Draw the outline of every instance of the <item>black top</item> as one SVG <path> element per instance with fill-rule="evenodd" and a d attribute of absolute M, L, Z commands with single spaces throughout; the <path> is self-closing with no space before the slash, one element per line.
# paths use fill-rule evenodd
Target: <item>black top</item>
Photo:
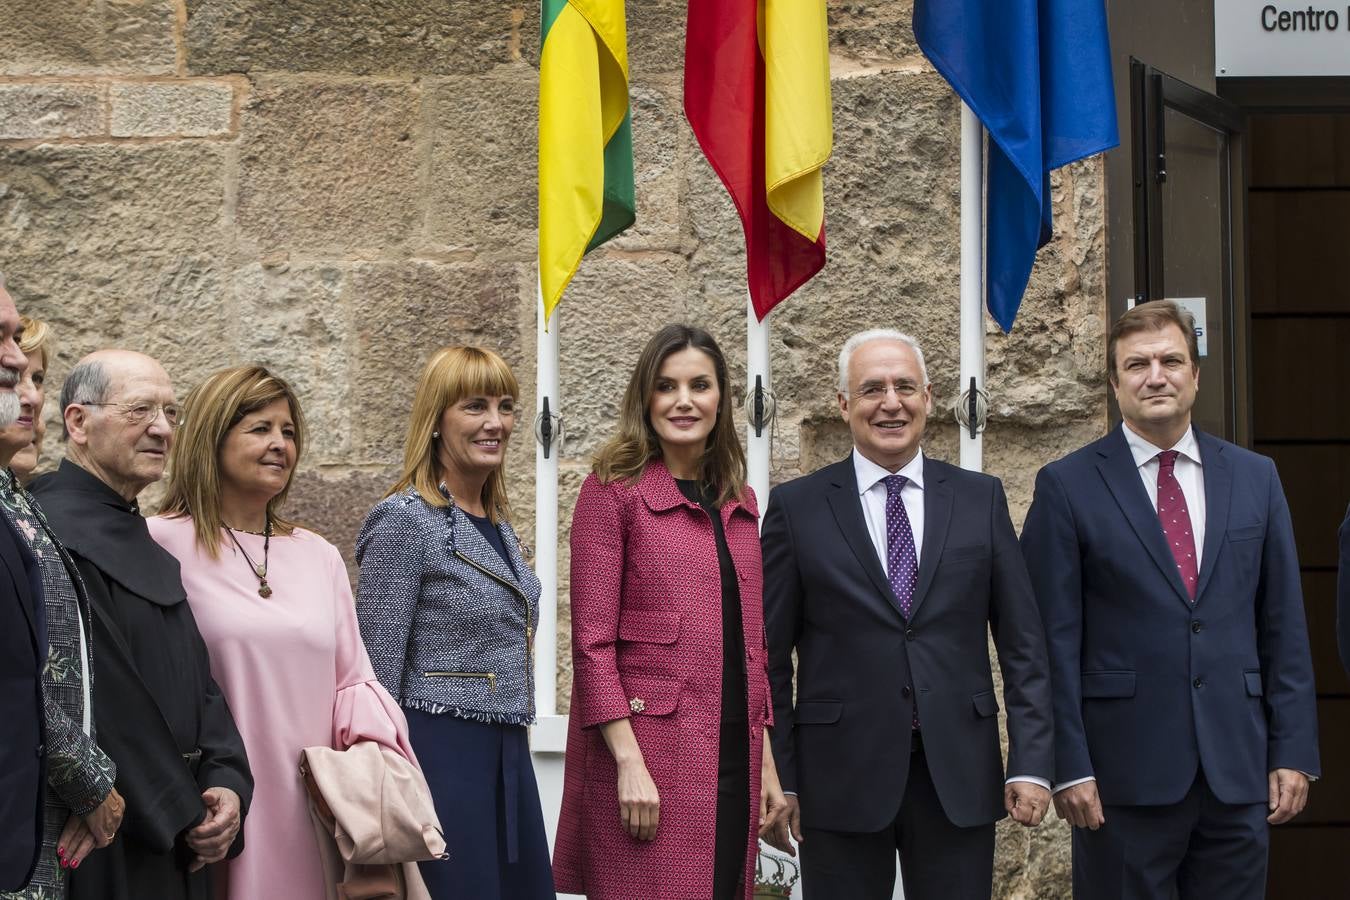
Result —
<path fill-rule="evenodd" d="M 721 515 L 711 488 L 693 480 L 676 479 L 677 485 L 686 498 L 702 507 L 711 519 L 718 555 L 721 581 L 723 647 L 722 722 L 744 722 L 748 721 L 746 689 L 745 649 L 738 576 L 726 541 Z"/>
<path fill-rule="evenodd" d="M 511 561 L 511 557 L 498 528 L 486 517 L 482 517 L 469 513 L 461 508 L 459 509 L 477 529 L 499 556 L 510 568 L 513 574 L 519 575 Z"/>

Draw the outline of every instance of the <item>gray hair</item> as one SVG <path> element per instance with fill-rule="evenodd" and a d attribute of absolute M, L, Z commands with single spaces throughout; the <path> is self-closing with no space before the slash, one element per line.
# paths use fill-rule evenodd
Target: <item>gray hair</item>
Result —
<path fill-rule="evenodd" d="M 880 340 L 895 341 L 906 345 L 915 353 L 924 387 L 929 384 L 923 350 L 915 338 L 896 329 L 870 329 L 854 334 L 846 340 L 840 352 L 838 361 L 839 391 L 845 395 L 848 391 L 848 368 L 853 354 L 864 344 Z"/>
<path fill-rule="evenodd" d="M 62 386 L 60 401 L 62 414 L 62 441 L 68 440 L 69 432 L 64 420 L 64 411 L 73 404 L 94 403 L 105 403 L 111 391 L 112 381 L 105 365 L 98 361 L 86 361 L 76 365 L 67 376 Z"/>

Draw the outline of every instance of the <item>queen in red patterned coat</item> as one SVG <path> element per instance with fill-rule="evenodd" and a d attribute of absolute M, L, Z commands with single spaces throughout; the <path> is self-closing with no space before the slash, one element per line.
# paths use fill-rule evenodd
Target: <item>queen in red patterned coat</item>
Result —
<path fill-rule="evenodd" d="M 761 561 L 755 496 L 745 484 L 745 462 L 735 425 L 724 357 L 710 334 L 689 326 L 671 324 L 657 333 L 642 352 L 623 400 L 619 432 L 596 456 L 594 470 L 582 486 L 571 529 L 571 601 L 574 669 L 563 799 L 553 861 L 557 890 L 585 895 L 594 900 L 725 900 L 751 897 L 757 833 L 767 833 L 786 808 L 767 739 L 772 720 L 763 632 Z"/>

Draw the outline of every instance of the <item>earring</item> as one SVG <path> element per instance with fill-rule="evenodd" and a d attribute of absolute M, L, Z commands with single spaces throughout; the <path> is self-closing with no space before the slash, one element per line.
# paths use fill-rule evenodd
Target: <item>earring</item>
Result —
<path fill-rule="evenodd" d="M 432 436 L 433 439 L 439 439 L 440 435 L 439 431 L 433 431 Z"/>

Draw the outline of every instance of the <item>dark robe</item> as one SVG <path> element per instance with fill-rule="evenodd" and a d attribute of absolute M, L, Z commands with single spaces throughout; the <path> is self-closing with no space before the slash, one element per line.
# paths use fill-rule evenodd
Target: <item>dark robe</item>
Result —
<path fill-rule="evenodd" d="M 37 495 L 54 532 L 69 550 L 86 585 L 93 615 L 94 672 L 99 688 L 92 706 L 101 748 L 118 764 L 117 788 L 126 801 L 125 820 L 110 847 L 92 852 L 71 875 L 71 900 L 195 900 L 212 896 L 209 868 L 189 876 L 187 868 L 194 856 L 184 841 L 185 833 L 206 817 L 201 792 L 213 786 L 234 790 L 246 812 L 253 786 L 243 743 L 225 700 L 210 674 L 209 655 L 186 600 L 177 560 L 155 543 L 138 508 L 80 466 L 66 461 L 38 487 Z M 242 827 L 228 855 L 235 856 L 244 848 Z"/>

